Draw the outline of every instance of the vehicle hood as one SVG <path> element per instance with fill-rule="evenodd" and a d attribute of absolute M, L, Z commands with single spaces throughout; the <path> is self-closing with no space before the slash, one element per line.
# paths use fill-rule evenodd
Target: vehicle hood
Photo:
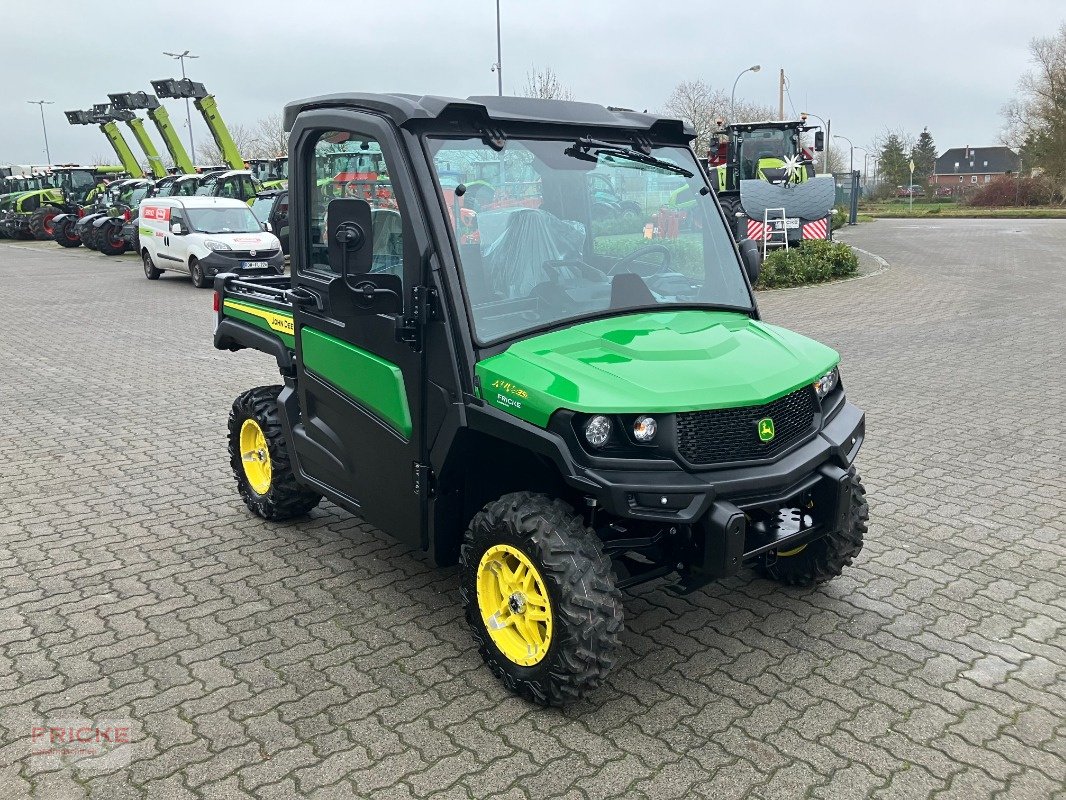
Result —
<path fill-rule="evenodd" d="M 483 399 L 537 425 L 545 426 L 552 413 L 562 408 L 589 413 L 659 413 L 748 406 L 767 403 L 817 379 L 840 361 L 837 352 L 806 337 L 735 312 L 688 310 L 632 314 L 584 323 L 514 343 L 506 351 L 481 361 L 476 367 Z"/>
<path fill-rule="evenodd" d="M 267 250 L 280 248 L 280 241 L 272 234 L 267 232 L 259 233 L 241 233 L 237 234 L 231 233 L 210 234 L 197 232 L 196 236 L 201 241 L 211 240 L 223 242 L 229 245 L 232 249 L 241 251 L 252 250 Z"/>

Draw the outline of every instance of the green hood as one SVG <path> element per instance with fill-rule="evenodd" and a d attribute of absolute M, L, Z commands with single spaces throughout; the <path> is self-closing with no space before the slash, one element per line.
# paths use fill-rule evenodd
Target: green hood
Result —
<path fill-rule="evenodd" d="M 476 365 L 484 400 L 536 425 L 546 426 L 551 414 L 560 408 L 589 413 L 662 413 L 766 404 L 814 380 L 839 363 L 837 352 L 801 335 L 731 312 L 687 310 L 633 314 L 594 321 L 523 340 Z"/>

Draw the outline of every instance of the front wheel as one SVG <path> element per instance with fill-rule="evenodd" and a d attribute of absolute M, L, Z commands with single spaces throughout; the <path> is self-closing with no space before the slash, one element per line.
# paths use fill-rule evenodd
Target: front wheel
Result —
<path fill-rule="evenodd" d="M 869 508 L 864 487 L 858 473 L 852 472 L 851 479 L 852 504 L 847 524 L 840 530 L 834 531 L 815 541 L 795 549 L 777 553 L 775 561 L 761 566 L 760 570 L 765 576 L 789 585 L 808 586 L 823 583 L 841 575 L 844 568 L 852 565 L 854 559 L 863 548 L 864 536 L 868 529 Z"/>
<path fill-rule="evenodd" d="M 507 495 L 489 504 L 473 518 L 463 540 L 460 561 L 460 587 L 467 620 L 484 661 L 509 690 L 528 700 L 545 705 L 562 705 L 575 701 L 602 683 L 616 661 L 623 624 L 623 607 L 608 558 L 603 553 L 598 539 L 568 504 L 540 494 L 524 492 Z"/>
<path fill-rule="evenodd" d="M 281 421 L 278 399 L 282 386 L 267 386 L 253 389 L 241 394 L 234 402 L 228 420 L 230 464 L 237 482 L 238 491 L 248 508 L 257 515 L 267 520 L 283 520 L 305 515 L 319 504 L 322 496 L 298 483 L 288 451 L 289 447 Z"/>
<path fill-rule="evenodd" d="M 45 205 L 37 209 L 31 216 L 29 220 L 29 225 L 30 231 L 35 239 L 40 241 L 44 241 L 52 238 L 54 233 L 53 219 L 61 212 L 55 206 Z"/>
<path fill-rule="evenodd" d="M 144 272 L 147 279 L 152 280 L 156 280 L 159 278 L 163 271 L 156 268 L 150 255 L 146 248 L 142 253 L 142 260 Z"/>
<path fill-rule="evenodd" d="M 190 260 L 189 268 L 191 280 L 194 287 L 199 288 L 204 288 L 208 285 L 206 276 L 203 267 L 197 259 L 194 258 Z"/>
<path fill-rule="evenodd" d="M 59 245 L 70 248 L 80 247 L 82 243 L 75 229 L 75 219 L 68 216 L 68 218 L 53 223 L 53 238 Z"/>
<path fill-rule="evenodd" d="M 100 233 L 98 242 L 100 252 L 109 256 L 115 256 L 124 254 L 128 248 L 128 243 L 122 232 L 122 226 L 108 225 Z"/>

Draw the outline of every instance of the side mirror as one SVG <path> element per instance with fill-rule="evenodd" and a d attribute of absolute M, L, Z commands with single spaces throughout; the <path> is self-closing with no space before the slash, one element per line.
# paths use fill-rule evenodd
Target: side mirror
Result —
<path fill-rule="evenodd" d="M 397 275 L 386 272 L 372 273 L 373 261 L 373 224 L 370 204 L 365 200 L 357 198 L 335 198 L 329 202 L 326 212 L 329 268 L 340 274 L 345 285 L 350 290 L 352 302 L 357 313 L 374 314 L 400 313 L 402 309 L 402 279 Z"/>
<path fill-rule="evenodd" d="M 175 222 L 170 225 L 170 232 L 175 235 L 184 235 L 185 231 L 183 227 L 180 222 Z"/>
<path fill-rule="evenodd" d="M 814 148 L 816 152 L 820 152 L 824 151 L 825 137 L 824 132 L 818 129 L 815 134 Z"/>
<path fill-rule="evenodd" d="M 739 246 L 740 251 L 746 272 L 750 282 L 753 286 L 757 281 L 760 273 L 761 265 L 761 261 L 758 243 L 751 239 L 745 238 L 740 241 Z"/>
<path fill-rule="evenodd" d="M 262 225 L 263 230 L 268 232 L 272 232 L 273 230 L 271 223 L 267 222 L 263 222 Z"/>

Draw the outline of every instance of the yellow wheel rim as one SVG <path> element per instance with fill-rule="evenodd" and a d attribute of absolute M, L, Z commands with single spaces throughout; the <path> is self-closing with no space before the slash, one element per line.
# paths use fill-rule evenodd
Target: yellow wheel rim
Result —
<path fill-rule="evenodd" d="M 240 433 L 240 450 L 244 472 L 250 486 L 254 492 L 261 495 L 266 494 L 270 487 L 272 474 L 271 461 L 266 437 L 260 425 L 253 419 L 248 418 L 243 422 Z"/>
<path fill-rule="evenodd" d="M 509 545 L 501 544 L 489 548 L 483 556 L 477 568 L 477 598 L 482 619 L 493 642 L 507 659 L 521 666 L 533 666 L 544 658 L 550 646 L 553 628 L 551 603 L 542 577 L 529 558 L 523 552 Z"/>

